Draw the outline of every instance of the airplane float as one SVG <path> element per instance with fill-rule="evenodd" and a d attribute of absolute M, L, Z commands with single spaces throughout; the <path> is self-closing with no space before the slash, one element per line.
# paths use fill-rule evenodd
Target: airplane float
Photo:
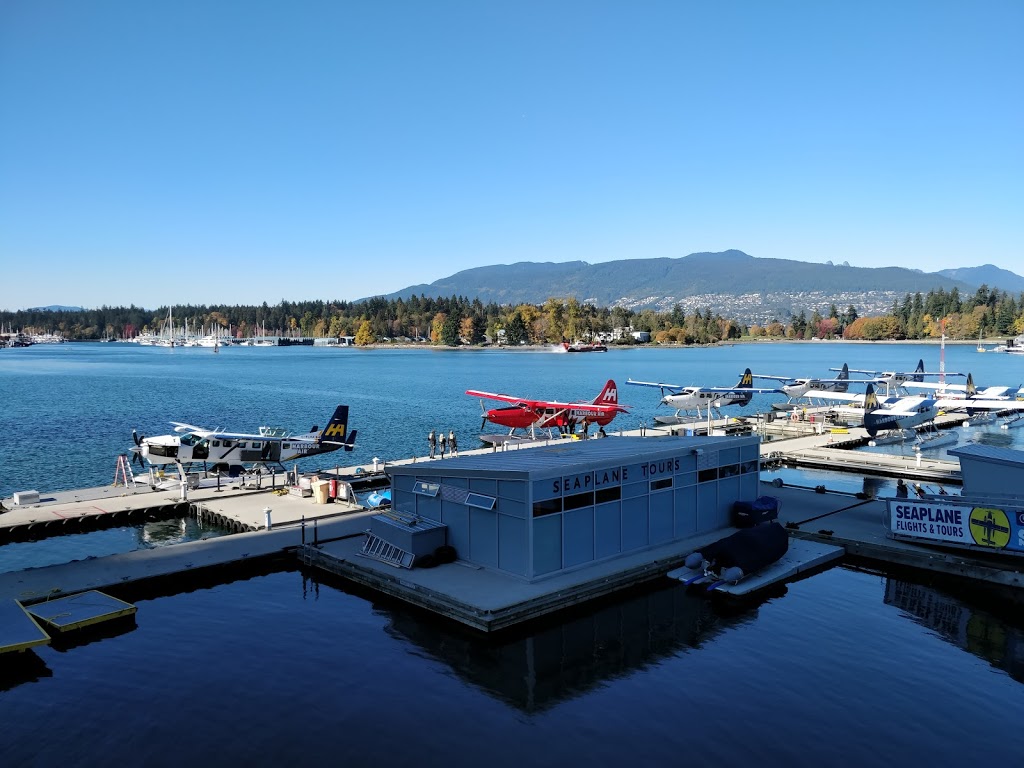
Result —
<path fill-rule="evenodd" d="M 746 406 L 751 400 L 753 394 L 776 393 L 783 391 L 778 388 L 754 388 L 752 371 L 748 367 L 735 387 L 712 387 L 684 386 L 673 384 L 635 381 L 629 378 L 628 384 L 660 388 L 663 395 L 660 404 L 675 408 L 674 416 L 656 416 L 656 421 L 663 424 L 680 424 L 702 419 L 706 415 L 709 419 L 711 410 L 720 413 L 720 408 L 731 405 Z M 696 411 L 696 417 L 692 415 L 691 411 Z"/>
<path fill-rule="evenodd" d="M 152 466 L 177 465 L 180 475 L 184 474 L 183 465 L 196 463 L 211 464 L 213 471 L 237 472 L 248 465 L 286 462 L 342 449 L 352 451 L 358 430 L 348 430 L 348 405 L 338 405 L 324 430 L 314 426 L 306 434 L 294 434 L 280 427 L 261 427 L 256 434 L 229 432 L 219 429 L 210 429 L 172 421 L 175 434 L 139 438 L 133 429 L 133 460 L 143 466 L 143 458 Z"/>
<path fill-rule="evenodd" d="M 508 428 L 511 436 L 516 429 L 528 429 L 533 437 L 536 429 L 574 429 L 576 424 L 585 422 L 603 427 L 608 424 L 620 413 L 627 413 L 628 409 L 618 403 L 616 382 L 608 380 L 599 395 L 592 402 L 564 402 L 523 398 L 503 394 L 469 390 L 464 394 L 481 398 L 483 417 L 481 428 L 488 422 Z M 487 409 L 483 402 L 484 398 L 512 404 L 506 407 Z"/>

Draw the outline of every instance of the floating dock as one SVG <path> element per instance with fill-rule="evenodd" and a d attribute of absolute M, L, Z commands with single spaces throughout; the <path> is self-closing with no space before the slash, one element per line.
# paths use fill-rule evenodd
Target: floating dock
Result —
<path fill-rule="evenodd" d="M 12 652 L 20 652 L 36 646 L 49 644 L 52 640 L 46 632 L 35 620 L 18 600 L 8 598 L 0 600 L 0 654 Z"/>
<path fill-rule="evenodd" d="M 807 540 L 794 539 L 789 542 L 787 553 L 776 562 L 747 577 L 736 583 L 720 582 L 712 586 L 710 581 L 703 585 L 714 591 L 738 597 L 745 596 L 765 587 L 794 579 L 799 575 L 811 572 L 841 558 L 845 553 L 844 547 Z M 704 575 L 702 570 L 683 567 L 669 571 L 666 575 L 670 578 L 686 583 L 694 583 Z"/>
<path fill-rule="evenodd" d="M 81 629 L 97 624 L 134 615 L 137 610 L 136 606 L 95 590 L 76 594 L 45 601 L 26 608 L 27 612 L 53 630 L 59 633 L 63 633 Z"/>
<path fill-rule="evenodd" d="M 113 487 L 46 495 L 38 503 L 20 506 L 0 514 L 0 532 L 64 531 L 100 520 L 130 519 L 132 514 L 170 513 L 193 514 L 243 532 L 235 535 L 0 575 L 0 596 L 7 604 L 1 625 L 5 634 L 0 650 L 22 650 L 50 639 L 22 607 L 56 603 L 54 596 L 75 595 L 122 584 L 296 552 L 303 564 L 324 570 L 483 631 L 503 629 L 677 571 L 686 555 L 723 535 L 723 529 L 637 551 L 532 583 L 460 561 L 433 568 L 400 569 L 360 555 L 365 533 L 375 512 L 365 511 L 352 496 L 353 486 L 378 487 L 389 480 L 382 462 L 371 466 L 323 469 L 317 473 L 348 488 L 349 500 L 323 505 L 291 496 L 285 488 L 258 487 L 239 482 L 217 488 L 190 489 L 186 503 L 175 492 Z M 952 553 L 930 546 L 892 539 L 884 526 L 885 502 L 835 493 L 818 493 L 791 488 L 766 487 L 765 491 L 783 500 L 780 523 L 788 523 L 793 554 L 804 552 L 806 542 L 818 543 L 823 561 L 807 553 L 796 566 L 784 564 L 776 578 L 787 579 L 825 565 L 843 553 L 879 564 L 898 564 L 1012 586 L 1024 586 L 1024 577 L 1010 566 L 965 553 Z M 779 459 L 864 474 L 888 475 L 951 483 L 958 482 L 959 462 L 850 451 L 844 448 L 866 443 L 867 435 L 858 427 L 829 427 L 816 421 L 776 420 L 776 427 L 801 435 L 789 440 L 764 440 L 759 448 L 762 462 Z M 620 436 L 687 439 L 678 425 L 609 431 L 608 441 Z M 511 441 L 461 453 L 465 454 L 526 450 L 568 441 L 565 437 L 536 441 Z M 711 435 L 754 428 L 733 418 L 711 422 Z M 422 457 L 390 463 L 386 466 L 450 461 Z M 730 592 L 738 595 L 758 587 L 758 582 L 745 580 Z M 14 626 L 29 630 L 26 619 L 39 630 L 15 636 Z M 964 417 L 947 414 L 946 424 L 957 427 Z"/>

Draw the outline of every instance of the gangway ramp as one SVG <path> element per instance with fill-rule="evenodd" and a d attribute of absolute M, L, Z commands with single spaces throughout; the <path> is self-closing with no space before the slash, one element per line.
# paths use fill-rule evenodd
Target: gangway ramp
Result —
<path fill-rule="evenodd" d="M 892 477 L 903 477 L 919 480 L 943 482 L 951 484 L 962 484 L 962 479 L 959 461 L 911 456 L 855 451 L 833 448 L 818 447 L 781 451 L 783 460 L 788 464 L 804 467 Z"/>

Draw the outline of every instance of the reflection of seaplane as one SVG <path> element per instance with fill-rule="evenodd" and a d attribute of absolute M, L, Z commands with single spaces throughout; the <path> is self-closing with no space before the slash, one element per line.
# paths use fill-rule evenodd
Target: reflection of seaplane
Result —
<path fill-rule="evenodd" d="M 599 395 L 592 402 L 567 402 L 536 400 L 474 390 L 467 390 L 466 395 L 509 403 L 509 407 L 486 409 L 481 401 L 483 416 L 481 427 L 488 422 L 509 428 L 509 436 L 517 429 L 529 429 L 533 437 L 536 429 L 568 429 L 573 432 L 577 424 L 593 424 L 603 427 L 612 421 L 618 413 L 627 413 L 627 407 L 618 404 L 616 383 L 609 379 Z"/>
<path fill-rule="evenodd" d="M 754 388 L 752 372 L 747 368 L 735 387 L 713 387 L 683 386 L 674 384 L 646 382 L 627 380 L 628 384 L 660 388 L 663 395 L 660 404 L 669 406 L 675 409 L 674 416 L 660 416 L 654 418 L 661 424 L 679 424 L 697 421 L 710 416 L 712 410 L 721 416 L 720 408 L 731 405 L 746 406 L 751 400 L 753 394 L 781 392 L 779 388 Z"/>
<path fill-rule="evenodd" d="M 353 449 L 357 430 L 347 431 L 348 405 L 339 405 L 325 428 L 321 431 L 315 426 L 306 434 L 293 434 L 280 427 L 261 427 L 257 434 L 236 433 L 173 422 L 175 434 L 139 438 L 133 431 L 136 445 L 132 450 L 135 460 L 141 465 L 144 458 L 151 466 L 176 465 L 181 473 L 185 464 L 201 463 L 212 465 L 213 471 L 227 471 L 237 474 L 245 464 L 283 463 L 344 448 L 347 452 Z"/>

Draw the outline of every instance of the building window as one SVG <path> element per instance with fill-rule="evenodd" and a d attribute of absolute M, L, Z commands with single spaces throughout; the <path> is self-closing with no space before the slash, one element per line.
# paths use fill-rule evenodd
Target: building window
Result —
<path fill-rule="evenodd" d="M 698 483 L 714 481 L 718 479 L 718 467 L 712 467 L 712 468 L 700 470 L 698 473 Z"/>
<path fill-rule="evenodd" d="M 609 502 L 618 501 L 621 499 L 621 486 L 613 486 L 615 487 L 603 488 L 595 492 L 595 503 L 600 504 Z"/>
<path fill-rule="evenodd" d="M 493 510 L 496 500 L 494 497 L 487 496 L 475 493 L 468 493 L 465 503 L 469 506 L 477 507 L 482 509 L 489 510 Z"/>
<path fill-rule="evenodd" d="M 413 488 L 413 493 L 427 496 L 436 497 L 440 488 L 439 484 L 435 483 L 431 483 L 424 481 L 415 481 Z"/>
<path fill-rule="evenodd" d="M 654 491 L 672 488 L 673 484 L 673 479 L 669 477 L 653 480 L 650 483 L 650 491 Z"/>
<path fill-rule="evenodd" d="M 757 471 L 757 461 L 749 461 L 741 464 L 740 469 L 741 474 L 751 473 Z"/>
<path fill-rule="evenodd" d="M 562 511 L 562 498 L 555 498 L 549 500 L 533 502 L 533 516 L 536 517 L 559 513 Z"/>
<path fill-rule="evenodd" d="M 567 511 L 589 506 L 593 506 L 594 502 L 594 492 L 585 492 L 587 493 L 576 494 L 564 497 L 563 502 L 563 509 Z"/>

